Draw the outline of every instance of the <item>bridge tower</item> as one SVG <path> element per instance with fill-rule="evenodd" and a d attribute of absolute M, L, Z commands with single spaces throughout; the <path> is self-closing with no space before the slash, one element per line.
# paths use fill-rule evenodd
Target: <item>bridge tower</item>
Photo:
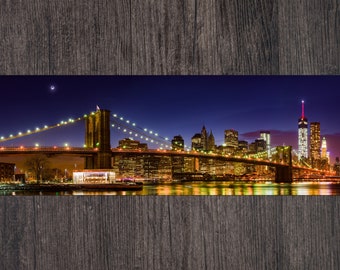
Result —
<path fill-rule="evenodd" d="M 85 143 L 86 147 L 91 148 L 97 148 L 98 150 L 97 154 L 93 156 L 85 158 L 85 169 L 111 169 L 111 157 L 110 130 L 110 111 L 108 110 L 98 109 L 97 111 L 88 116 L 85 120 Z"/>
<path fill-rule="evenodd" d="M 290 183 L 293 181 L 292 170 L 292 147 L 290 146 L 286 146 L 281 148 L 283 152 L 282 155 L 282 159 L 288 163 L 289 164 L 282 164 L 282 166 L 278 165 L 276 166 L 275 181 L 275 182 L 279 183 L 286 182 Z"/>

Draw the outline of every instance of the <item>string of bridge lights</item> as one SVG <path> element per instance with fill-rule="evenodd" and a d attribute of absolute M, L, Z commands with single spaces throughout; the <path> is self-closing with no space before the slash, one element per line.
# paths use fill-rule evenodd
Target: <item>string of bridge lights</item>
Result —
<path fill-rule="evenodd" d="M 168 137 L 164 137 L 160 135 L 152 130 L 138 126 L 136 123 L 129 120 L 124 120 L 126 119 L 122 116 L 118 116 L 117 114 L 113 114 L 112 122 L 111 127 L 121 131 L 124 133 L 131 135 L 130 139 L 133 139 L 133 137 L 141 139 L 147 142 L 149 142 L 160 146 L 160 149 L 166 148 L 170 150 L 172 146 L 169 143 L 169 139 Z M 185 144 L 184 148 L 188 151 L 190 150 Z"/>
<path fill-rule="evenodd" d="M 111 126 L 113 128 L 115 128 L 121 132 L 131 135 L 130 139 L 137 138 L 150 143 L 158 145 L 160 150 L 167 149 L 171 149 L 172 147 L 170 143 L 168 137 L 164 137 L 160 135 L 152 130 L 138 126 L 136 123 L 129 120 L 125 120 L 124 117 L 113 114 Z M 7 136 L 0 136 L 0 142 L 4 142 L 31 135 L 50 130 L 55 128 L 64 126 L 72 124 L 83 120 L 89 116 L 88 114 L 84 114 L 82 117 L 74 118 L 70 118 L 67 120 L 63 120 L 56 124 L 52 125 L 46 125 L 32 129 L 27 129 L 27 132 L 19 131 L 13 135 L 13 133 Z M 190 148 L 186 145 L 183 146 L 186 151 L 190 151 Z M 197 153 L 202 151 L 196 150 Z M 90 115 L 95 113 L 93 111 Z"/>
<path fill-rule="evenodd" d="M 14 134 L 10 134 L 9 136 L 1 136 L 0 138 L 0 142 L 4 142 L 31 135 L 35 134 L 49 130 L 59 127 L 75 123 L 84 119 L 87 115 L 82 116 L 84 117 L 74 118 L 69 118 L 69 119 L 65 121 L 63 120 L 56 124 L 48 126 L 49 125 L 45 125 L 41 127 L 37 127 L 33 129 L 29 129 L 25 132 L 20 131 Z"/>

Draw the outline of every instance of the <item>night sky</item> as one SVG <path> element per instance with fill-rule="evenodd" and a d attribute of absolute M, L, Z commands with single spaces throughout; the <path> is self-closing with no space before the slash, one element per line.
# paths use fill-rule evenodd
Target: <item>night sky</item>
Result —
<path fill-rule="evenodd" d="M 0 128 L 0 136 L 6 136 L 38 127 L 56 124 L 62 120 L 79 117 L 96 109 L 97 105 L 127 119 L 136 122 L 138 126 L 150 129 L 164 137 L 172 138 L 176 135 L 182 135 L 186 145 L 191 146 L 191 136 L 201 131 L 203 125 L 214 134 L 217 146 L 224 142 L 224 129 L 234 129 L 239 131 L 239 138 L 251 142 L 258 138 L 260 130 L 269 130 L 272 134 L 273 145 L 291 145 L 297 150 L 297 123 L 301 113 L 301 100 L 305 100 L 305 114 L 309 122 L 321 122 L 321 135 L 326 137 L 332 160 L 340 154 L 340 90 L 340 76 L 156 76 L 0 76 L 1 100 L 0 110 L 2 117 Z M 67 143 L 73 146 L 82 146 L 84 142 L 84 126 L 83 122 L 0 144 L 9 146 L 24 145 L 63 145 Z M 113 128 L 112 133 L 112 147 L 117 147 L 118 140 L 128 136 Z"/>

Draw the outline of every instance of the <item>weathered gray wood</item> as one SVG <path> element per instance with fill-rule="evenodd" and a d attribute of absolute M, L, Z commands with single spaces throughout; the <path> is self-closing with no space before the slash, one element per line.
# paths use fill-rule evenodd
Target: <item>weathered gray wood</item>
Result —
<path fill-rule="evenodd" d="M 339 3 L 334 0 L 273 1 L 269 0 L 249 1 L 245 0 L 209 1 L 190 0 L 186 1 L 130 1 L 126 0 L 106 1 L 42 1 L 0 1 L 0 47 L 1 51 L 0 74 L 183 74 L 340 74 L 339 60 Z"/>
<path fill-rule="evenodd" d="M 221 196 L 185 197 L 167 196 L 153 197 L 104 197 L 42 197 L 2 198 L 1 216 L 2 222 L 0 235 L 2 244 L 0 265 L 1 269 L 339 269 L 339 220 L 340 204 L 338 198 L 324 197 L 225 197 Z"/>
<path fill-rule="evenodd" d="M 327 74 L 334 75 L 340 73 L 340 39 L 339 30 L 340 26 L 339 1 L 307 0 L 296 1 L 294 0 L 279 0 L 279 13 L 278 17 L 279 25 L 279 44 L 280 74 Z"/>
<path fill-rule="evenodd" d="M 90 1 L 0 0 L 0 74 L 159 74 L 339 74 L 339 2 L 334 0 L 274 1 L 270 0 L 182 1 L 142 1 L 124 0 Z M 0 269 L 339 269 L 340 197 L 258 197 L 254 196 L 246 197 L 154 197 L 0 197 Z"/>
<path fill-rule="evenodd" d="M 164 1 L 157 1 L 157 5 L 152 1 L 132 1 L 132 74 L 254 74 L 278 74 L 278 55 L 277 6 L 276 1 L 261 0 L 257 1 Z"/>
<path fill-rule="evenodd" d="M 104 1 L 87 1 L 77 0 L 47 1 L 43 0 L 21 1 L 7 1 L 1 0 L 0 5 L 0 49 L 1 53 L 0 68 L 0 74 L 84 74 L 131 74 L 131 42 L 130 19 L 130 1 L 126 0 Z"/>

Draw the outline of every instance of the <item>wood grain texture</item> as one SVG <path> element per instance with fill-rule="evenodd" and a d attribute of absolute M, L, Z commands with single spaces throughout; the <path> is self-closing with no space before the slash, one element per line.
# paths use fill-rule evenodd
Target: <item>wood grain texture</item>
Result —
<path fill-rule="evenodd" d="M 331 1 L 315 0 L 311 1 L 307 0 L 296 1 L 292 0 L 287 1 L 279 0 L 279 44 L 280 74 L 327 74 L 334 75 L 340 73 L 340 36 L 339 32 L 340 26 L 340 2 L 335 0 Z"/>
<path fill-rule="evenodd" d="M 339 2 L 335 0 L 284 0 L 169 1 L 99 0 L 95 1 L 69 0 L 0 0 L 0 74 L 8 75 L 33 74 L 55 75 L 64 74 L 128 74 L 194 74 L 340 74 L 339 43 Z M 340 197 L 269 197 L 224 197 L 220 196 L 180 197 L 0 197 L 0 269 L 339 269 Z"/>
<path fill-rule="evenodd" d="M 143 197 L 43 197 L 1 198 L 2 204 L 0 210 L 2 222 L 0 235 L 2 243 L 0 269 L 339 269 L 339 222 L 340 204 L 338 199 L 329 197 L 247 197 L 206 196 L 202 197 L 153 196 Z"/>
<path fill-rule="evenodd" d="M 335 0 L 275 0 L 262 0 L 250 1 L 246 0 L 208 1 L 196 0 L 178 1 L 135 1 L 131 0 L 97 1 L 68 0 L 56 1 L 35 0 L 27 1 L 9 1 L 1 0 L 0 5 L 0 47 L 1 53 L 0 74 L 128 74 L 192 74 L 196 75 L 211 74 L 340 74 L 339 33 L 340 20 L 339 11 L 339 2 Z"/>

